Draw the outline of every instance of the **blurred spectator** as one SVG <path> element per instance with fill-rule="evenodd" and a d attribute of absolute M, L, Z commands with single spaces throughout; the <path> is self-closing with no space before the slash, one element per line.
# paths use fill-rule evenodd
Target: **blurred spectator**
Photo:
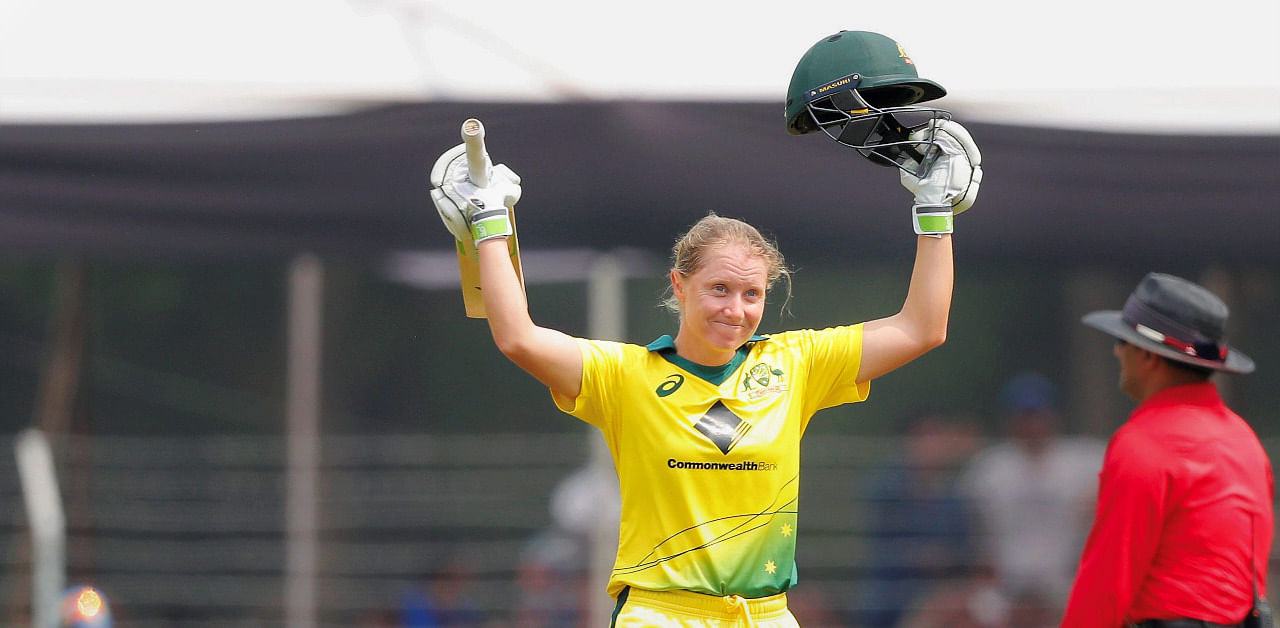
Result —
<path fill-rule="evenodd" d="M 1009 628 L 1057 628 L 1061 616 L 1057 609 L 1057 605 L 1050 601 L 1043 598 L 1041 594 L 1035 591 L 1030 590 L 1021 592 L 1012 599 L 1009 609 L 1008 624 Z"/>
<path fill-rule="evenodd" d="M 900 432 L 902 451 L 889 456 L 887 462 L 870 473 L 865 499 L 869 512 L 866 534 L 869 554 L 868 578 L 858 588 L 854 618 L 858 625 L 867 628 L 891 628 L 898 625 L 910 605 L 943 582 L 966 577 L 974 558 L 973 537 L 966 507 L 955 483 L 957 469 L 974 450 L 977 441 L 975 428 L 969 423 L 926 412 L 917 412 L 903 422 Z"/>
<path fill-rule="evenodd" d="M 563 478 L 553 490 L 550 500 L 551 524 L 531 539 L 521 557 L 517 579 L 519 589 L 515 624 L 523 628 L 571 628 L 586 624 L 589 596 L 605 596 L 603 585 L 596 591 L 588 590 L 588 574 L 592 557 L 591 544 L 599 526 L 606 526 L 615 544 L 620 508 L 620 500 L 616 475 L 611 466 L 594 466 L 588 463 Z M 617 545 L 610 545 L 605 553 L 611 568 Z"/>
<path fill-rule="evenodd" d="M 984 565 L 979 565 L 969 578 L 944 581 L 916 600 L 896 628 L 1054 628 L 1058 618 L 1053 605 L 1035 590 L 1025 589 L 1011 596 L 1001 589 L 992 571 Z"/>
<path fill-rule="evenodd" d="M 598 528 L 602 527 L 609 531 L 609 535 L 616 540 L 621 506 L 617 476 L 611 465 L 598 466 L 588 463 L 581 466 L 562 479 L 553 490 L 550 500 L 550 507 L 553 529 L 572 538 L 585 547 Z M 616 547 L 607 551 L 611 566 Z"/>
<path fill-rule="evenodd" d="M 583 545 L 577 540 L 555 529 L 549 529 L 532 539 L 520 557 L 516 579 L 517 591 L 514 625 L 523 628 L 572 628 L 583 625 L 585 614 L 583 590 L 585 583 L 586 565 Z"/>
<path fill-rule="evenodd" d="M 1031 625 L 1014 624 L 1008 600 L 999 591 L 989 571 L 979 571 L 967 579 L 948 580 L 939 583 L 913 603 L 895 628 L 1039 628 Z"/>
<path fill-rule="evenodd" d="M 1007 433 L 1000 439 L 974 456 L 962 480 L 962 488 L 975 508 L 983 552 L 992 565 L 1000 590 L 1011 604 L 1015 600 L 1041 599 L 1050 607 L 1043 611 L 1056 614 L 1064 605 L 1090 522 L 1106 442 L 1092 437 L 1063 435 L 1054 385 L 1041 374 L 1025 373 L 1012 378 L 1002 389 L 999 399 Z"/>
<path fill-rule="evenodd" d="M 485 624 L 485 616 L 480 606 L 472 596 L 473 576 L 468 566 L 458 558 L 445 562 L 443 569 L 423 575 L 415 586 L 406 591 L 401 600 L 400 620 L 402 628 L 479 628 Z"/>
<path fill-rule="evenodd" d="M 840 616 L 840 609 L 836 606 L 835 601 L 817 586 L 801 586 L 787 592 L 788 608 L 792 610 L 793 614 L 801 626 L 816 628 L 838 628 L 845 625 Z"/>
<path fill-rule="evenodd" d="M 402 628 L 404 624 L 399 622 L 397 613 L 395 611 L 383 609 L 375 609 L 364 612 L 357 620 L 356 628 Z"/>

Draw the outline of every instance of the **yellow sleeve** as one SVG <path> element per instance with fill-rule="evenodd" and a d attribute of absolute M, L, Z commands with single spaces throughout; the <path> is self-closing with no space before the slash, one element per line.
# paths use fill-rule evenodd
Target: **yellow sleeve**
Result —
<path fill-rule="evenodd" d="M 553 401 L 560 410 L 585 422 L 603 428 L 608 419 L 607 414 L 610 384 L 623 358 L 623 343 L 576 338 L 582 357 L 582 377 L 580 391 L 577 397 L 571 398 L 552 392 Z"/>
<path fill-rule="evenodd" d="M 847 403 L 861 402 L 869 397 L 870 382 L 857 382 L 863 345 L 863 324 L 830 328 L 809 332 L 808 344 L 809 384 L 806 394 L 806 417 L 819 410 Z"/>

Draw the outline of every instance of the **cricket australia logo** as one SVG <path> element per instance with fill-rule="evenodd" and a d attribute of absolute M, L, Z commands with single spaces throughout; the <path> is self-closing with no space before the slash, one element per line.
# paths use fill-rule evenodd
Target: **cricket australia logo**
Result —
<path fill-rule="evenodd" d="M 782 392 L 788 389 L 783 371 L 761 361 L 749 369 L 745 370 L 741 382 L 741 392 L 745 394 L 748 399 L 752 400 L 759 399 L 765 396 Z"/>
<path fill-rule="evenodd" d="M 900 57 L 905 63 L 910 65 L 914 65 L 914 63 L 900 43 L 895 42 Z"/>
<path fill-rule="evenodd" d="M 694 426 L 700 432 L 715 444 L 723 454 L 728 454 L 751 428 L 751 424 L 743 420 L 726 407 L 721 401 L 717 401 Z"/>

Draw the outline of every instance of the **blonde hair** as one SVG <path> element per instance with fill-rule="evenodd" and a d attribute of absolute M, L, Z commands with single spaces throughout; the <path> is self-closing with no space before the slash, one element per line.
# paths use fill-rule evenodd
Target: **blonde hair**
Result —
<path fill-rule="evenodd" d="M 767 283 L 765 289 L 770 289 L 779 278 L 784 279 L 786 286 L 786 296 L 783 309 L 791 296 L 791 271 L 786 265 L 784 257 L 774 242 L 764 236 L 754 227 L 743 221 L 718 215 L 714 212 L 709 212 L 676 241 L 672 249 L 672 269 L 677 271 L 682 277 L 687 277 L 696 272 L 704 266 L 707 251 L 715 247 L 730 244 L 739 244 L 745 246 L 751 254 L 758 256 L 766 262 Z M 672 286 L 668 286 L 661 304 L 670 311 L 679 315 L 680 305 L 673 292 Z"/>

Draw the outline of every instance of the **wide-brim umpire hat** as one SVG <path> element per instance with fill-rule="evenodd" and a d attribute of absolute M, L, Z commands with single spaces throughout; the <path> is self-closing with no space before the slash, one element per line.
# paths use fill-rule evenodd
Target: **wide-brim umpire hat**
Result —
<path fill-rule="evenodd" d="M 1083 323 L 1144 349 L 1176 361 L 1214 370 L 1240 374 L 1250 373 L 1255 369 L 1254 360 L 1224 342 L 1223 333 L 1229 310 L 1222 300 L 1202 286 L 1175 276 L 1159 273 L 1148 273 L 1127 300 L 1122 311 L 1096 311 L 1083 316 Z"/>

